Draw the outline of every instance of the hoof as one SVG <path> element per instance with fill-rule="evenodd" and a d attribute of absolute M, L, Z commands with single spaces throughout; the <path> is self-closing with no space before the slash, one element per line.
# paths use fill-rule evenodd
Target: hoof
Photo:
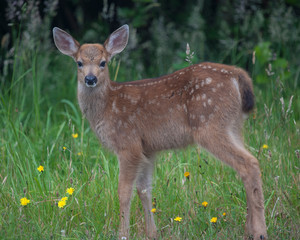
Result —
<path fill-rule="evenodd" d="M 244 236 L 244 240 L 267 240 L 268 239 L 267 235 L 260 235 L 256 236 L 258 235 L 255 236 L 250 234 L 251 235 L 248 235 Z"/>

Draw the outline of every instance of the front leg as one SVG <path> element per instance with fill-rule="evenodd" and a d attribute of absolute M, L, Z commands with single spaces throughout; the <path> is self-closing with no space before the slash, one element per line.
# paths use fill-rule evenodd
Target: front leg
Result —
<path fill-rule="evenodd" d="M 155 160 L 150 158 L 145 161 L 145 162 L 141 164 L 141 168 L 139 172 L 139 174 L 136 181 L 136 186 L 138 194 L 142 202 L 143 207 L 144 209 L 146 228 L 146 232 L 148 239 L 156 239 L 157 237 L 157 232 L 154 220 L 153 213 L 151 212 L 152 206 L 152 192 L 151 194 L 152 186 L 152 176 L 154 161 Z"/>
<path fill-rule="evenodd" d="M 135 154 L 127 152 L 123 152 L 118 155 L 120 172 L 119 170 L 119 180 L 118 191 L 120 207 L 120 215 L 119 238 L 121 240 L 128 240 L 129 238 L 130 209 L 131 197 L 135 180 L 137 175 L 139 166 L 141 159 L 142 158 L 137 156 L 141 154 Z"/>

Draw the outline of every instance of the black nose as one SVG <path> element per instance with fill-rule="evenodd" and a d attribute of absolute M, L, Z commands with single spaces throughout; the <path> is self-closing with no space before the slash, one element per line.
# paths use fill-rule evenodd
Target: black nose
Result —
<path fill-rule="evenodd" d="M 92 75 L 87 75 L 85 78 L 85 82 L 87 86 L 95 86 L 97 82 L 97 80 L 96 76 Z"/>

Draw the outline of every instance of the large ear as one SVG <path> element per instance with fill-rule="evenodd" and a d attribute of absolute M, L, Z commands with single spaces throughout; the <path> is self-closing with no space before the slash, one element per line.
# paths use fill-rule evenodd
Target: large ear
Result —
<path fill-rule="evenodd" d="M 110 54 L 110 58 L 119 53 L 123 51 L 126 46 L 128 42 L 129 32 L 129 26 L 126 24 L 121 27 L 113 32 L 106 41 L 105 40 L 104 46 L 109 54 Z"/>
<path fill-rule="evenodd" d="M 53 36 L 55 44 L 59 51 L 66 55 L 70 56 L 73 58 L 75 58 L 75 54 L 76 54 L 80 46 L 80 45 L 71 35 L 64 31 L 59 28 L 55 27 L 53 29 Z"/>

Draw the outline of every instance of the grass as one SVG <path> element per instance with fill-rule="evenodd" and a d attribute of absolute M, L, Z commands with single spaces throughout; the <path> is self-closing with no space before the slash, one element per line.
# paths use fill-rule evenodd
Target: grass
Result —
<path fill-rule="evenodd" d="M 118 239 L 119 209 L 117 192 L 118 178 L 118 161 L 114 155 L 101 147 L 88 125 L 81 115 L 76 102 L 76 76 L 73 62 L 57 53 L 44 56 L 38 53 L 28 57 L 16 55 L 12 79 L 1 83 L 0 120 L 0 236 L 4 239 Z M 196 147 L 190 147 L 185 150 L 179 150 L 162 152 L 158 157 L 153 180 L 153 202 L 156 209 L 155 218 L 159 233 L 159 239 L 242 239 L 246 213 L 246 200 L 245 191 L 241 180 L 232 169 L 221 163 L 206 152 Z M 299 90 L 285 86 L 284 93 L 278 93 L 276 82 L 271 79 L 269 88 L 255 87 L 257 109 L 245 123 L 245 140 L 247 147 L 260 161 L 264 190 L 267 226 L 270 239 L 297 239 L 300 234 L 299 206 L 299 119 L 294 119 L 299 110 L 294 107 L 299 105 Z M 135 191 L 132 198 L 131 217 L 131 236 L 135 239 L 144 239 L 144 218 L 141 204 Z M 68 196 L 65 207 L 59 208 L 57 204 L 61 198 Z M 20 200 L 23 196 L 31 200 L 27 206 L 20 206 Z M 76 190 L 72 195 L 66 194 L 66 189 L 72 187 Z M 44 173 L 37 170 L 40 165 L 44 166 Z M 182 218 L 181 223 L 173 220 L 178 216 Z M 213 217 L 217 217 L 217 223 L 209 222 Z M 183 174 L 188 171 L 191 176 L 187 179 Z M 294 98 L 289 108 L 289 101 L 293 94 Z M 207 208 L 201 205 L 204 201 L 208 202 Z M 75 133 L 79 133 L 77 139 L 71 136 Z M 286 101 L 282 104 L 281 96 Z M 269 148 L 263 148 L 264 143 Z"/>

